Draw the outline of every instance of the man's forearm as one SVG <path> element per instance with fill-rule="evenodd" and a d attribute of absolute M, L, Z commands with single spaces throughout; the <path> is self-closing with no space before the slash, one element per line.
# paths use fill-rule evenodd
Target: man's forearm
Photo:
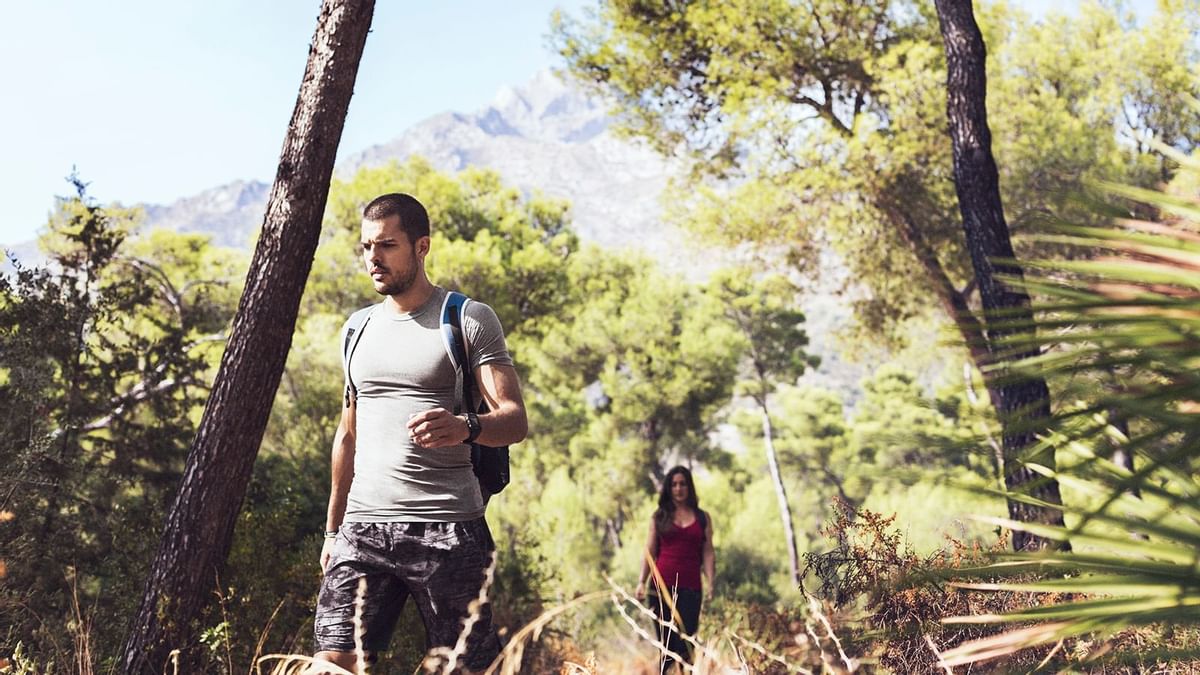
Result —
<path fill-rule="evenodd" d="M 481 431 L 476 441 L 481 444 L 495 447 L 515 444 L 524 440 L 528 432 L 527 416 L 523 406 L 512 404 L 500 407 L 496 410 L 479 415 Z"/>
<path fill-rule="evenodd" d="M 480 444 L 496 447 L 515 444 L 525 439 L 528 432 L 527 416 L 520 390 L 519 378 L 513 366 L 482 364 L 476 372 L 476 383 L 483 398 L 487 403 L 489 411 L 479 416 L 480 432 L 476 440 Z"/>
<path fill-rule="evenodd" d="M 325 532 L 331 532 L 338 529 L 342 523 L 345 512 L 347 500 L 347 492 L 336 492 L 331 492 L 327 512 L 327 517 L 325 525 Z"/>
<path fill-rule="evenodd" d="M 341 436 L 336 439 L 332 453 L 331 488 L 325 527 L 326 531 L 336 530 L 341 524 L 344 516 L 347 503 L 348 494 L 353 477 L 354 450 L 353 439 Z"/>

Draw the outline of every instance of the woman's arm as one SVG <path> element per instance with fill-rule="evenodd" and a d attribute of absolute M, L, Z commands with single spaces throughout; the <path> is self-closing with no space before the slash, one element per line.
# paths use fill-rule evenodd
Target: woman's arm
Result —
<path fill-rule="evenodd" d="M 635 593 L 637 598 L 641 599 L 645 596 L 646 588 L 646 582 L 651 574 L 650 561 L 656 557 L 658 553 L 658 541 L 655 521 L 652 516 L 650 523 L 648 537 L 642 558 L 641 567 L 637 588 Z"/>
<path fill-rule="evenodd" d="M 715 552 L 713 544 L 713 526 L 711 516 L 707 514 L 705 538 L 702 556 L 702 572 L 707 579 L 706 589 L 707 597 L 712 598 L 715 581 Z"/>

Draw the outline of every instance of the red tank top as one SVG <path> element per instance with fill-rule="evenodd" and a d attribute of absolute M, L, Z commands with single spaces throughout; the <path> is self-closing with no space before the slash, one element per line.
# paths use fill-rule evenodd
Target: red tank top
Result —
<path fill-rule="evenodd" d="M 655 562 L 668 588 L 676 587 L 701 591 L 701 568 L 705 533 L 700 524 L 698 516 L 691 524 L 685 527 L 673 526 L 666 532 L 658 532 L 658 551 Z"/>

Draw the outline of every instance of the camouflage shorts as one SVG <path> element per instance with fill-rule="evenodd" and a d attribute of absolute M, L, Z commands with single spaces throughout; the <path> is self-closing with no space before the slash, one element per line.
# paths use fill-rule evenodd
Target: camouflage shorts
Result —
<path fill-rule="evenodd" d="M 477 598 L 495 547 L 484 518 L 471 521 L 447 523 L 344 523 L 339 530 L 320 590 L 314 628 L 318 651 L 354 651 L 354 618 L 359 579 L 366 579 L 366 591 L 363 603 L 364 649 L 375 654 L 385 650 L 407 597 L 413 596 L 426 629 L 426 647 L 453 647 L 458 640 L 471 601 Z M 465 664 L 476 671 L 486 668 L 499 652 L 499 643 L 493 628 L 490 602 L 484 605 L 467 641 Z"/>

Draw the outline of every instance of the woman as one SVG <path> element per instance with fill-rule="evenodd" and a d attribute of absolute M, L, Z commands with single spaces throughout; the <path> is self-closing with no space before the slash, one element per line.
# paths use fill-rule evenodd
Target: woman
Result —
<path fill-rule="evenodd" d="M 659 496 L 658 507 L 650 524 L 647 548 L 666 588 L 650 588 L 651 604 L 663 621 L 672 622 L 670 605 L 662 598 L 669 596 L 673 598 L 686 635 L 694 635 L 698 628 L 702 591 L 711 599 L 715 572 L 715 559 L 712 537 L 713 528 L 711 518 L 699 508 L 691 472 L 683 466 L 676 466 L 667 473 Z M 659 625 L 659 639 L 669 650 L 690 660 L 690 647 L 676 632 Z M 639 599 L 645 597 L 647 581 L 652 576 L 649 561 L 644 557 L 636 593 Z M 660 673 L 666 673 L 671 667 L 673 659 L 663 654 Z M 707 586 L 701 584 L 701 572 L 707 579 Z"/>

